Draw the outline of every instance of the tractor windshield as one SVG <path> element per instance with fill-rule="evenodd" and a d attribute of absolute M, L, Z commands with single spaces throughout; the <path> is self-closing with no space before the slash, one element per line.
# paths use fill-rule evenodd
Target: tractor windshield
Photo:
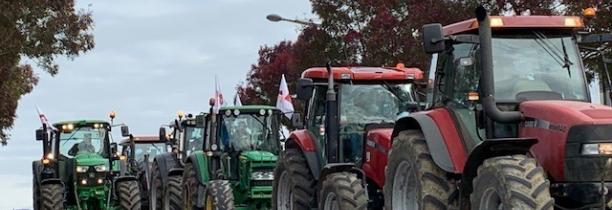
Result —
<path fill-rule="evenodd" d="M 383 123 L 387 122 L 391 123 L 395 121 L 397 115 L 402 111 L 406 110 L 407 105 L 414 102 L 411 93 L 411 84 L 386 84 L 350 85 L 343 85 L 340 91 L 341 103 L 341 124 L 356 124 Z"/>
<path fill-rule="evenodd" d="M 568 100 L 579 100 L 583 101 L 588 99 L 583 71 L 580 64 L 580 55 L 571 36 L 548 35 L 535 31 L 521 35 L 498 35 L 493 38 L 494 82 L 496 98 L 500 101 L 518 101 L 530 94 L 536 97 L 544 95 L 548 98 Z"/>
<path fill-rule="evenodd" d="M 73 130 L 69 132 L 63 131 L 60 135 L 60 154 L 64 156 L 72 158 L 73 157 L 80 154 L 94 153 L 103 154 L 104 146 L 103 148 L 104 140 L 109 132 L 104 128 L 78 127 Z"/>
<path fill-rule="evenodd" d="M 343 85 L 340 90 L 340 98 L 341 103 L 340 108 L 340 137 L 345 143 L 344 155 L 345 160 L 353 162 L 360 163 L 361 161 L 363 142 L 363 136 L 366 125 L 374 123 L 394 123 L 398 114 L 403 111 L 408 110 L 407 106 L 415 101 L 412 96 L 411 91 L 411 84 L 396 84 L 382 83 L 384 84 Z"/>
<path fill-rule="evenodd" d="M 199 127 L 198 127 L 189 126 L 185 127 L 185 133 L 183 134 L 185 139 L 185 152 L 186 150 L 188 155 L 196 151 L 202 150 L 203 146 L 204 136 L 204 129 Z"/>
<path fill-rule="evenodd" d="M 222 119 L 222 124 L 220 130 L 221 141 L 225 150 L 243 151 L 262 150 L 271 152 L 277 154 L 279 149 L 278 146 L 278 119 L 267 114 L 267 113 L 263 115 L 259 114 L 245 114 L 224 116 Z"/>
<path fill-rule="evenodd" d="M 159 142 L 161 143 L 139 143 L 135 144 L 135 155 L 134 153 L 135 159 L 139 162 L 144 160 L 145 153 L 149 155 L 149 157 L 148 161 L 150 162 L 156 155 L 160 154 L 165 153 L 167 148 L 165 143 Z"/>

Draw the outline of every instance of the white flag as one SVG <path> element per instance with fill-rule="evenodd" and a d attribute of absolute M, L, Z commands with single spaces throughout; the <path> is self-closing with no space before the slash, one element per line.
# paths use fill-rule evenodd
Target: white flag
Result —
<path fill-rule="evenodd" d="M 284 113 L 290 120 L 292 115 L 294 111 L 294 109 L 291 98 L 285 78 L 284 74 L 283 73 L 281 80 L 279 88 L 279 93 L 277 99 L 276 107 Z"/>
<path fill-rule="evenodd" d="M 57 130 L 54 126 L 49 123 L 47 118 L 45 114 L 43 113 L 39 107 L 37 107 L 38 116 L 39 116 L 41 123 L 47 126 L 47 128 L 49 128 L 53 130 Z"/>
<path fill-rule="evenodd" d="M 220 89 L 220 87 L 217 80 L 217 76 L 215 74 L 215 103 L 213 107 L 213 110 L 215 114 L 218 114 L 220 109 L 224 104 L 223 94 L 222 93 Z"/>
<path fill-rule="evenodd" d="M 242 106 L 242 103 L 238 93 L 237 92 L 234 98 L 234 106 Z"/>

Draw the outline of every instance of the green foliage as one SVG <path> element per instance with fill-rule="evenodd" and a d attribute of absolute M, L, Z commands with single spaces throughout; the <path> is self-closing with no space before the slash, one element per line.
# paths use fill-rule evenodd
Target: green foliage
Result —
<path fill-rule="evenodd" d="M 38 0 L 9 0 L 0 2 L 0 142 L 5 145 L 8 138 L 7 130 L 11 128 L 15 117 L 15 111 L 21 96 L 31 92 L 38 80 L 30 65 L 19 64 L 22 59 L 26 58 L 37 62 L 38 66 L 53 76 L 58 73 L 58 67 L 54 59 L 59 55 L 64 55 L 71 59 L 93 48 L 94 46 L 93 36 L 90 32 L 93 23 L 90 12 L 80 11 L 75 11 L 73 0 L 54 1 Z"/>

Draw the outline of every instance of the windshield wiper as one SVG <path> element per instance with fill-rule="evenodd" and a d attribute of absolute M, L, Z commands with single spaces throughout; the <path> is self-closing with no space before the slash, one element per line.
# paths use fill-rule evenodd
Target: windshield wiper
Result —
<path fill-rule="evenodd" d="M 548 37 L 542 33 L 540 32 L 534 32 L 536 31 L 532 32 L 536 35 L 536 43 L 540 46 L 558 63 L 564 68 L 566 68 L 568 71 L 569 76 L 571 77 L 571 73 L 570 66 L 574 64 L 569 60 L 569 56 L 567 52 L 567 49 L 564 43 L 563 38 L 561 38 L 561 44 L 562 50 L 558 49 L 555 45 L 551 44 Z M 563 53 L 563 57 L 559 53 Z"/>
<path fill-rule="evenodd" d="M 73 131 L 73 132 L 69 137 L 65 139 L 66 141 L 61 145 L 64 146 L 67 142 L 68 144 L 68 142 L 77 132 L 78 131 L 83 127 L 78 127 L 77 129 Z"/>

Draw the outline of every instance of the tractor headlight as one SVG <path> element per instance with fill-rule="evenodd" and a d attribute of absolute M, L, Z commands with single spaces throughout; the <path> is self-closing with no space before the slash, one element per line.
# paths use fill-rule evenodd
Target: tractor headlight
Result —
<path fill-rule="evenodd" d="M 582 147 L 581 153 L 584 155 L 612 155 L 612 143 L 594 143 L 592 144 L 583 144 Z"/>
<path fill-rule="evenodd" d="M 273 172 L 265 172 L 260 171 L 256 172 L 252 172 L 251 175 L 251 180 L 273 180 L 274 178 Z"/>
<path fill-rule="evenodd" d="M 88 170 L 88 166 L 76 166 L 76 172 L 81 173 L 83 173 L 87 171 Z"/>
<path fill-rule="evenodd" d="M 98 172 L 106 172 L 107 170 L 107 169 L 106 165 L 97 165 L 99 166 L 95 166 L 95 170 Z"/>

